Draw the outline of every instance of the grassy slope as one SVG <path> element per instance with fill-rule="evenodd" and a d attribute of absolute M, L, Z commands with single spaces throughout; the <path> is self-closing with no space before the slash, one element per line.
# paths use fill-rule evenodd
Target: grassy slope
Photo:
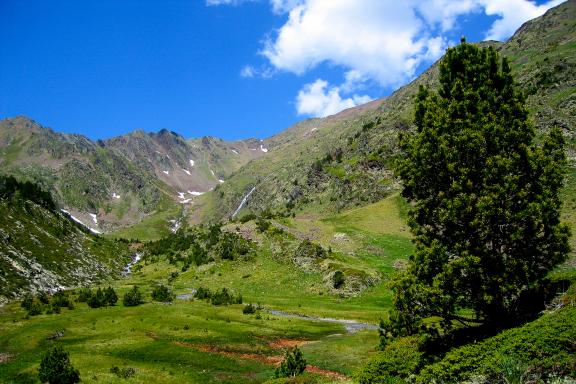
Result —
<path fill-rule="evenodd" d="M 283 352 L 268 347 L 269 341 L 282 338 L 314 340 L 302 347 L 309 364 L 349 374 L 362 365 L 367 357 L 375 353 L 377 331 L 364 331 L 348 335 L 340 325 L 281 318 L 262 313 L 262 319 L 242 314 L 241 306 L 215 307 L 203 303 L 177 300 L 172 306 L 151 303 L 135 308 L 123 308 L 120 304 L 114 308 L 91 310 L 81 303 L 72 311 L 65 310 L 59 315 L 45 315 L 24 320 L 24 312 L 15 303 L 0 309 L 0 353 L 9 353 L 13 358 L 0 369 L 0 381 L 22 375 L 34 375 L 41 354 L 51 343 L 44 338 L 57 329 L 66 329 L 62 342 L 71 353 L 72 362 L 80 370 L 84 382 L 112 383 L 121 382 L 108 372 L 113 365 L 136 367 L 138 383 L 153 380 L 158 383 L 187 382 L 261 382 L 271 377 L 273 366 L 237 357 L 239 353 L 257 353 L 262 355 L 277 356 Z M 188 293 L 189 289 L 204 286 L 214 289 L 228 287 L 242 294 L 245 302 L 261 303 L 267 308 L 275 308 L 290 312 L 361 320 L 376 323 L 390 305 L 390 297 L 383 281 L 356 297 L 344 298 L 329 294 L 319 272 L 307 272 L 263 249 L 252 261 L 229 261 L 201 267 L 181 274 L 173 283 L 176 293 Z M 321 227 L 323 244 L 332 246 L 342 262 L 384 273 L 390 271 L 393 260 L 404 257 L 410 252 L 409 236 L 392 224 L 381 227 L 376 220 L 358 221 L 349 227 L 350 218 L 365 216 L 360 209 L 324 220 L 302 218 L 284 222 L 299 234 L 318 233 L 316 227 Z M 126 291 L 131 284 L 138 284 L 149 294 L 149 286 L 155 282 L 166 282 L 169 274 L 180 269 L 163 262 L 146 265 L 129 279 L 111 282 L 120 293 Z M 395 223 L 402 226 L 401 213 L 402 201 L 396 196 L 370 207 L 362 208 L 386 217 L 394 217 Z M 209 346 L 213 349 L 237 354 L 225 356 L 179 345 L 178 342 Z M 347 240 L 343 242 L 334 240 L 335 233 L 347 233 Z M 315 376 L 325 383 L 331 379 Z M 382 246 L 383 251 L 376 251 L 376 246 Z M 377 252 L 358 251 L 366 248 Z"/>

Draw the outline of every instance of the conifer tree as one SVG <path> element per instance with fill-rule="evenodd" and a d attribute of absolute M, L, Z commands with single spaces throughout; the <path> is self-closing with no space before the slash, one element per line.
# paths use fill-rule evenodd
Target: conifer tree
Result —
<path fill-rule="evenodd" d="M 39 378 L 42 383 L 48 382 L 50 384 L 72 384 L 80 382 L 80 377 L 78 369 L 73 368 L 70 362 L 68 352 L 64 351 L 61 346 L 56 346 L 45 354 L 42 359 L 39 370 Z"/>
<path fill-rule="evenodd" d="M 415 116 L 416 132 L 403 135 L 399 141 L 404 154 L 397 165 L 397 173 L 403 181 L 403 196 L 410 202 L 409 225 L 414 235 L 415 252 L 410 261 L 408 269 L 394 284 L 396 310 L 382 328 L 382 335 L 416 333 L 422 326 L 424 317 L 437 317 L 442 319 L 440 326 L 447 329 L 457 321 L 467 324 L 471 321 L 501 326 L 513 319 L 522 312 L 521 299 L 539 285 L 548 272 L 567 258 L 569 229 L 559 221 L 560 203 L 559 192 L 562 186 L 565 162 L 563 134 L 558 129 L 552 128 L 538 147 L 534 142 L 535 131 L 529 119 L 523 96 L 514 83 L 507 59 L 501 59 L 493 48 L 480 48 L 462 41 L 459 46 L 449 49 L 440 65 L 440 87 L 437 94 L 421 87 L 416 100 Z M 461 316 L 465 309 L 475 316 Z"/>

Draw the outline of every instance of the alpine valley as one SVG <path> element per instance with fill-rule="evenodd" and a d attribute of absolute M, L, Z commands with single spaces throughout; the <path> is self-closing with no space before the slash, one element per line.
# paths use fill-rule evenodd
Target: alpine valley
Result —
<path fill-rule="evenodd" d="M 155 134 L 139 130 L 110 139 L 93 141 L 82 135 L 60 133 L 24 116 L 0 120 L 0 383 L 36 383 L 42 356 L 56 344 L 63 346 L 84 383 L 345 383 L 350 382 L 371 383 L 574 383 L 576 379 L 576 241 L 571 236 L 569 259 L 548 274 L 552 287 L 537 316 L 501 332 L 473 336 L 465 342 L 430 353 L 419 348 L 417 335 L 379 349 L 379 323 L 388 317 L 394 303 L 391 281 L 398 272 L 405 271 L 415 246 L 407 221 L 410 204 L 401 196 L 402 184 L 393 169 L 400 152 L 399 134 L 416 131 L 414 101 L 421 85 L 435 91 L 440 85 L 439 61 L 410 83 L 387 97 L 330 116 L 305 120 L 269 138 L 228 141 L 209 136 L 189 139 L 165 128 Z M 491 47 L 509 60 L 515 81 L 524 95 L 538 143 L 554 128 L 560 128 L 566 141 L 567 169 L 562 192 L 562 220 L 576 233 L 576 1 L 569 0 L 522 26 L 507 42 L 485 41 L 479 47 Z M 294 346 L 304 355 L 306 368 L 303 374 L 275 379 L 277 368 Z M 96 297 L 109 287 L 123 300 L 112 303 Z M 136 306 L 126 299 L 136 287 L 142 297 Z M 516 382 L 504 375 L 506 370 L 522 372 Z"/>

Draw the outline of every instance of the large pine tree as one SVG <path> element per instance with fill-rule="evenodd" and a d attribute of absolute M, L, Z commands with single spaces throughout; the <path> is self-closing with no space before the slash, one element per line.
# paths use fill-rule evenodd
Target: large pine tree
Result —
<path fill-rule="evenodd" d="M 401 137 L 402 156 L 397 171 L 404 187 L 402 194 L 410 201 L 409 225 L 414 234 L 415 250 L 406 273 L 395 283 L 395 310 L 386 326 L 396 334 L 414 333 L 422 324 L 423 318 L 436 317 L 442 319 L 442 325 L 451 326 L 456 321 L 466 322 L 471 321 L 496 324 L 508 322 L 523 310 L 520 306 L 522 296 L 536 287 L 553 267 L 564 261 L 568 252 L 569 230 L 559 221 L 561 202 L 558 195 L 563 183 L 565 160 L 563 135 L 558 129 L 551 129 L 540 145 L 535 145 L 535 131 L 530 121 L 523 96 L 514 83 L 507 59 L 500 59 L 494 48 L 480 48 L 462 41 L 459 46 L 449 49 L 440 64 L 440 87 L 437 94 L 421 88 L 417 97 L 415 116 L 416 132 Z"/>

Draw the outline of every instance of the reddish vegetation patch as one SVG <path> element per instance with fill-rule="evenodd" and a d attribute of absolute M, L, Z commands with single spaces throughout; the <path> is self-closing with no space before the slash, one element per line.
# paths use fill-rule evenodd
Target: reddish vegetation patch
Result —
<path fill-rule="evenodd" d="M 219 350 L 216 346 L 201 344 L 194 344 L 183 342 L 175 342 L 176 345 L 193 348 L 199 351 L 209 353 L 215 353 L 230 358 L 257 361 L 263 364 L 277 366 L 279 366 L 283 359 L 282 355 L 269 356 L 257 354 L 232 352 Z M 307 365 L 306 371 L 324 376 L 336 380 L 347 380 L 346 376 L 338 372 L 322 369 L 316 366 Z M 277 349 L 303 345 L 311 341 L 302 340 L 280 339 L 269 344 L 270 347 Z"/>
<path fill-rule="evenodd" d="M 315 366 L 308 365 L 306 368 L 306 371 L 312 373 L 318 374 L 327 377 L 337 380 L 346 380 L 347 378 L 346 376 L 338 372 L 334 371 L 325 370 Z"/>
<path fill-rule="evenodd" d="M 5 363 L 9 361 L 11 357 L 11 355 L 7 353 L 0 353 L 0 364 Z"/>
<path fill-rule="evenodd" d="M 312 342 L 308 340 L 288 339 L 279 339 L 277 340 L 272 342 L 268 344 L 270 348 L 277 349 L 285 349 L 292 348 L 300 346 L 311 343 Z"/>

